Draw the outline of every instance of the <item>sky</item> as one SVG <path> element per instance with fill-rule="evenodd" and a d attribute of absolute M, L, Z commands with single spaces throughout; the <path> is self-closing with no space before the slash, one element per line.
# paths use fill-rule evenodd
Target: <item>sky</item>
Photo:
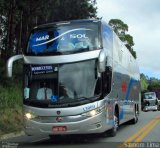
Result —
<path fill-rule="evenodd" d="M 108 23 L 110 19 L 119 19 L 121 20 L 128 25 L 129 29 L 128 33 L 132 36 L 135 44 L 134 47 L 133 47 L 137 54 L 137 60 L 139 64 L 140 72 L 145 74 L 149 76 L 150 77 L 155 77 L 159 79 L 160 79 L 160 0 L 97 0 L 98 16 L 98 17 L 102 17 L 102 19 Z"/>

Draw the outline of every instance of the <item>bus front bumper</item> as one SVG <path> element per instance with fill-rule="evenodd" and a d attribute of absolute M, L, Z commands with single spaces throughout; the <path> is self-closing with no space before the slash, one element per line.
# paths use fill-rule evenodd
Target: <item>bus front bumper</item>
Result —
<path fill-rule="evenodd" d="M 158 108 L 156 104 L 155 106 L 145 106 L 143 110 L 144 111 L 157 111 Z"/>
<path fill-rule="evenodd" d="M 69 122 L 45 123 L 39 122 L 32 120 L 25 119 L 25 131 L 27 135 L 35 135 L 39 134 L 48 135 L 57 135 L 77 134 L 84 134 L 97 133 L 101 133 L 113 127 L 112 126 L 110 123 L 111 122 L 106 122 L 108 121 L 105 116 L 104 112 L 101 113 L 93 117 L 90 117 L 84 120 L 83 120 L 76 122 Z"/>

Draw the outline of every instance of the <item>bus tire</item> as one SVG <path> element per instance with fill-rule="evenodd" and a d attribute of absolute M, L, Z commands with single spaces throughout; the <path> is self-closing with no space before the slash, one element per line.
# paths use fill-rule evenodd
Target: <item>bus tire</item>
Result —
<path fill-rule="evenodd" d="M 110 131 L 109 129 L 109 136 L 111 137 L 115 137 L 116 136 L 119 124 L 118 114 L 119 113 L 115 112 L 114 117 L 114 122 L 113 120 L 114 124 L 113 127 Z"/>
<path fill-rule="evenodd" d="M 136 124 L 138 121 L 138 111 L 136 107 L 135 106 L 134 117 L 130 122 L 132 124 Z"/>

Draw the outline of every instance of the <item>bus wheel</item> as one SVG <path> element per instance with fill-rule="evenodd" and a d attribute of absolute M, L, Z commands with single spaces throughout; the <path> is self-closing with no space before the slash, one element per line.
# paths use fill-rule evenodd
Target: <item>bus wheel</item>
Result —
<path fill-rule="evenodd" d="M 109 135 L 112 137 L 116 136 L 117 130 L 118 130 L 119 122 L 118 116 L 117 113 L 115 113 L 114 118 L 113 124 L 114 122 L 113 128 L 109 131 Z"/>
<path fill-rule="evenodd" d="M 136 108 L 135 109 L 134 114 L 134 118 L 129 122 L 132 124 L 136 124 L 138 121 L 138 112 Z"/>

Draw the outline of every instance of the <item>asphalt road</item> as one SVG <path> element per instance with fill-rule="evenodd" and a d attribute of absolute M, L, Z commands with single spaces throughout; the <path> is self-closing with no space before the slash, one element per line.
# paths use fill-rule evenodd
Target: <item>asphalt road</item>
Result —
<path fill-rule="evenodd" d="M 1 141 L 0 146 L 0 147 L 5 148 L 19 148 L 23 147 L 28 148 L 33 147 L 33 148 L 37 147 L 44 148 L 62 148 L 60 147 L 66 148 L 70 147 L 70 148 L 74 147 L 79 148 L 101 148 L 105 147 L 112 148 L 116 147 L 121 148 L 135 147 L 140 148 L 138 147 L 145 148 L 160 148 L 160 111 L 152 112 L 153 111 L 149 112 L 141 112 L 138 123 L 134 125 L 128 124 L 121 125 L 117 133 L 116 137 L 104 137 L 101 135 L 91 135 L 83 136 L 85 135 L 73 136 L 66 136 L 56 137 L 52 139 L 48 137 L 42 135 L 34 136 L 26 136 L 26 135 L 9 139 Z"/>

